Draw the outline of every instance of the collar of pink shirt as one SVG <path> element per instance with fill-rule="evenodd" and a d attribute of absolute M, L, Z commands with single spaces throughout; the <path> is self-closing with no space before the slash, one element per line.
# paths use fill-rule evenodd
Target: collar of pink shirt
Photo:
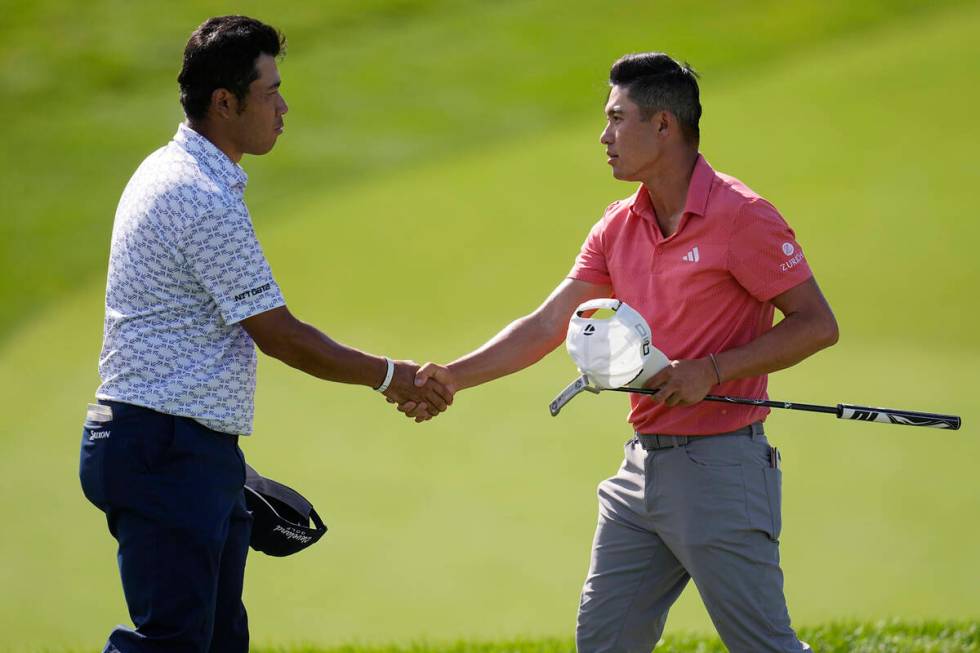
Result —
<path fill-rule="evenodd" d="M 670 238 L 681 232 L 690 216 L 704 216 L 706 212 L 709 194 L 712 182 L 715 176 L 715 172 L 702 155 L 699 154 L 690 180 L 683 214 L 677 230 Z M 629 209 L 632 214 L 654 223 L 657 240 L 664 240 L 657 221 L 654 209 L 645 185 L 641 185 L 635 194 L 630 199 Z"/>

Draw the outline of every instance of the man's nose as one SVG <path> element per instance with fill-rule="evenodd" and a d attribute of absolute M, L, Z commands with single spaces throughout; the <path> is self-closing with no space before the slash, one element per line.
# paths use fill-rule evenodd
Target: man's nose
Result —
<path fill-rule="evenodd" d="M 608 124 L 601 133 L 600 136 L 600 143 L 606 145 L 611 144 L 613 141 L 611 137 L 611 131 Z"/>

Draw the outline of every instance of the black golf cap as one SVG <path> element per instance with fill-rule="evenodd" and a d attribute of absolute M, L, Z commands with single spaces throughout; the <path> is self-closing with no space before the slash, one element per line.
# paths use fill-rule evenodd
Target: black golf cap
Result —
<path fill-rule="evenodd" d="M 245 499 L 254 519 L 252 527 L 250 546 L 255 550 L 277 557 L 287 556 L 298 552 L 317 542 L 328 529 L 309 501 L 297 492 L 287 486 L 262 476 L 246 463 Z"/>

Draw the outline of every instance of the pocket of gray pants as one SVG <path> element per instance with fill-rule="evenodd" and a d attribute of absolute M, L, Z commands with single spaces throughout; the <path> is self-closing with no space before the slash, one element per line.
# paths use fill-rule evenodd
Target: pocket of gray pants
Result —
<path fill-rule="evenodd" d="M 767 467 L 744 466 L 747 509 L 750 524 L 752 528 L 762 531 L 773 541 L 778 541 L 781 531 L 781 470 Z"/>

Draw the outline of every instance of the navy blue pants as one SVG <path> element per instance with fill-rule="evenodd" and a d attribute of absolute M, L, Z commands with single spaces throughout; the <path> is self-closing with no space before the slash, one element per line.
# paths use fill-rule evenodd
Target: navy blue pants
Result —
<path fill-rule="evenodd" d="M 99 423 L 87 421 L 83 430 L 80 460 L 80 481 L 86 497 L 106 515 L 109 531 L 118 542 L 118 563 L 125 597 L 135 629 L 118 627 L 110 634 L 104 652 L 139 653 L 147 652 L 244 653 L 248 650 L 247 616 L 241 597 L 252 520 L 244 501 L 244 459 L 235 436 L 212 431 L 191 419 L 164 414 L 134 405 L 105 401 L 113 410 L 112 420 Z"/>

